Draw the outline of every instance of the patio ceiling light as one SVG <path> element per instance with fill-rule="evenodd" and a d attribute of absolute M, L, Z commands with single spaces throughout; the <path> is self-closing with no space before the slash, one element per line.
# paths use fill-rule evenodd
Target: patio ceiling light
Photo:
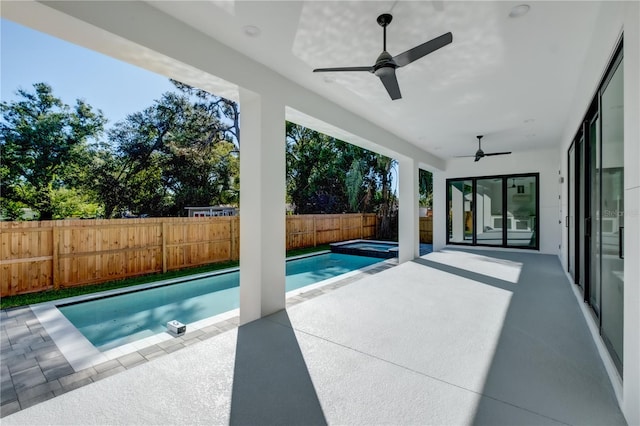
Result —
<path fill-rule="evenodd" d="M 261 32 L 260 28 L 257 27 L 252 25 L 247 25 L 243 27 L 243 31 L 247 36 L 251 37 L 255 37 L 259 36 Z"/>
<path fill-rule="evenodd" d="M 509 14 L 509 17 L 514 18 L 520 17 L 525 15 L 526 14 L 527 14 L 531 7 L 527 4 L 522 4 L 520 5 L 514 6 L 511 10 Z"/>

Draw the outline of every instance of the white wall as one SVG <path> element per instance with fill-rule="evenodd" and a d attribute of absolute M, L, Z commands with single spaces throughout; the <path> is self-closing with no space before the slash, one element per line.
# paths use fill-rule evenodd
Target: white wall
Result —
<path fill-rule="evenodd" d="M 449 160 L 444 174 L 446 179 L 462 177 L 474 177 L 523 173 L 540 173 L 539 187 L 540 226 L 539 233 L 540 252 L 550 254 L 559 254 L 560 232 L 561 225 L 559 221 L 560 216 L 558 172 L 557 165 L 560 154 L 558 150 L 545 150 L 494 157 L 486 157 L 475 163 L 472 158 L 458 158 Z"/>

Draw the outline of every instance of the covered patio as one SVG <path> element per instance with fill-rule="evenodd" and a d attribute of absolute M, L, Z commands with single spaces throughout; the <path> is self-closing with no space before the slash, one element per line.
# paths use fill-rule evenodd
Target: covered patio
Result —
<path fill-rule="evenodd" d="M 640 263 L 640 142 L 640 8 L 638 2 L 530 2 L 524 7 L 514 2 L 318 1 L 267 2 L 237 1 L 105 1 L 15 2 L 2 3 L 1 16 L 238 102 L 241 110 L 240 327 L 1 419 L 8 424 L 70 423 L 399 424 L 640 424 Z M 308 127 L 395 159 L 398 164 L 399 232 L 399 265 L 285 310 L 285 120 Z M 374 17 L 391 12 L 396 17 L 388 37 L 394 54 L 451 30 L 454 43 L 398 72 L 403 98 L 392 101 L 379 80 L 370 75 L 319 76 L 313 68 L 369 64 L 380 51 L 382 35 Z M 616 218 L 596 230 L 618 235 L 609 252 L 576 252 L 575 233 L 584 238 L 584 229 L 568 225 L 575 212 L 575 176 L 587 180 L 587 190 L 602 170 L 611 168 L 610 187 L 589 195 L 594 200 L 585 217 L 573 218 L 586 227 L 608 213 Z M 591 303 L 589 283 L 581 284 L 572 270 L 579 255 L 609 269 L 598 284 L 616 294 L 616 303 L 604 309 L 613 314 L 615 348 L 605 337 L 599 305 Z M 496 222 L 506 229 L 508 184 L 522 197 L 536 201 L 533 207 L 512 218 L 514 231 L 532 233 L 526 250 L 509 248 L 506 230 L 495 248 L 464 249 L 458 244 L 477 243 L 483 232 L 493 235 Z M 420 257 L 418 233 L 418 169 L 433 172 L 433 253 Z M 580 137 L 591 144 L 586 158 L 606 151 L 611 164 L 593 164 L 593 176 L 574 171 Z M 486 184 L 484 199 L 499 193 L 502 204 L 488 202 L 477 212 L 479 198 L 457 197 L 462 216 L 452 218 L 451 186 L 459 183 L 461 194 L 478 194 L 479 182 Z M 511 152 L 502 157 L 460 158 L 477 150 L 476 136 L 485 134 L 487 152 Z M 616 94 L 604 108 L 603 89 L 616 69 Z M 609 153 L 599 145 L 606 128 L 600 116 L 612 115 Z M 605 214 L 602 193 L 614 193 L 617 207 Z M 456 243 L 451 223 L 464 227 Z M 534 188 L 509 179 L 535 180 Z M 593 135 L 585 118 L 593 118 Z M 604 258 L 615 260 L 610 269 Z"/>
<path fill-rule="evenodd" d="M 125 371 L 3 418 L 3 424 L 423 424 L 540 424 L 621 425 L 626 424 L 567 277 L 555 255 L 444 250 L 416 259 L 359 280 L 344 287 Z"/>

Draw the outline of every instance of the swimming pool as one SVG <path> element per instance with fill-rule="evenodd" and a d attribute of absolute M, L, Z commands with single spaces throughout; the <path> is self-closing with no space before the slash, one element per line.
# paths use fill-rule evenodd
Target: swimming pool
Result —
<path fill-rule="evenodd" d="M 331 251 L 335 253 L 349 254 L 361 256 L 384 258 L 392 258 L 398 256 L 398 243 L 390 241 L 358 240 L 349 241 L 330 244 Z"/>
<path fill-rule="evenodd" d="M 57 306 L 60 312 L 99 350 L 103 351 L 166 331 L 166 322 L 176 319 L 186 325 L 239 307 L 239 271 L 233 271 L 167 285 L 66 305 Z M 286 266 L 286 291 L 290 291 L 372 265 L 381 259 L 333 253 L 326 253 L 287 261 Z"/>

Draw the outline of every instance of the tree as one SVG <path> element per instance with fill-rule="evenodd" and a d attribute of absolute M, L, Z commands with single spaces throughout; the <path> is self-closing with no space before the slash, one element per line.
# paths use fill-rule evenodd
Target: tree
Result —
<path fill-rule="evenodd" d="M 433 192 L 433 180 L 432 173 L 421 169 L 419 169 L 419 189 L 420 205 L 427 207 L 432 208 Z"/>
<path fill-rule="evenodd" d="M 395 204 L 397 200 L 392 190 L 392 170 L 395 164 L 393 159 L 355 146 L 293 123 L 286 122 L 287 155 L 287 191 L 288 201 L 293 204 L 295 214 L 359 212 L 377 212 L 381 219 L 380 237 L 394 238 L 393 218 L 396 213 Z"/>
<path fill-rule="evenodd" d="M 16 215 L 16 206 L 24 206 L 38 211 L 40 220 L 49 220 L 53 218 L 55 210 L 55 193 L 61 189 L 79 185 L 83 177 L 83 169 L 91 160 L 91 152 L 89 146 L 102 132 L 106 121 L 100 110 L 94 111 L 92 107 L 79 99 L 73 108 L 65 104 L 58 98 L 54 96 L 52 88 L 45 83 L 35 83 L 33 92 L 18 90 L 19 99 L 10 103 L 4 102 L 0 105 L 2 117 L 0 124 L 0 149 L 2 157 L 1 176 L 3 181 L 2 190 L 2 209 L 12 211 Z"/>
<path fill-rule="evenodd" d="M 184 214 L 184 207 L 188 205 L 205 205 L 225 203 L 238 203 L 238 150 L 235 144 L 239 132 L 238 109 L 235 103 L 174 81 L 181 93 L 167 92 L 151 106 L 142 111 L 130 115 L 115 125 L 108 135 L 110 144 L 100 152 L 93 166 L 94 186 L 99 197 L 105 205 L 105 215 L 109 217 L 129 211 L 136 214 L 144 213 L 156 216 L 178 216 Z"/>

